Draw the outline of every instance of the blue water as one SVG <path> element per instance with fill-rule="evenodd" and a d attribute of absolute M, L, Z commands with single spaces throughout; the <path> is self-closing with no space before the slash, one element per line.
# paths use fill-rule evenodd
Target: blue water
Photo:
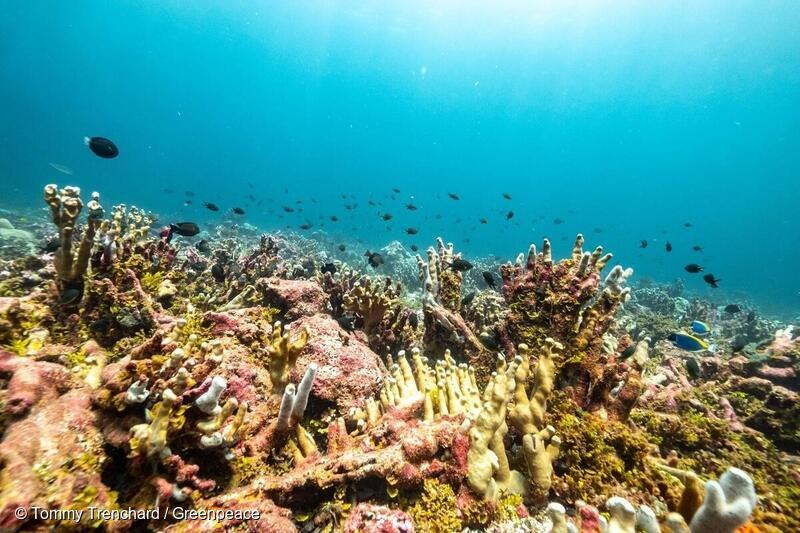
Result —
<path fill-rule="evenodd" d="M 683 273 L 685 263 L 697 262 L 723 280 L 715 293 L 721 300 L 749 297 L 772 312 L 796 316 L 800 307 L 798 212 L 800 184 L 800 6 L 796 1 L 632 2 L 550 1 L 440 2 L 126 1 L 48 2 L 5 2 L 0 9 L 0 205 L 39 205 L 42 184 L 53 181 L 100 191 L 107 206 L 117 202 L 140 205 L 169 218 L 208 221 L 221 217 L 198 206 L 204 200 L 247 209 L 246 220 L 266 230 L 308 222 L 340 239 L 375 247 L 396 239 L 424 247 L 440 234 L 471 256 L 493 253 L 509 259 L 546 235 L 554 241 L 558 255 L 568 255 L 575 232 L 584 231 L 589 245 L 601 243 L 638 274 L 666 281 L 679 277 L 702 295 L 712 294 L 699 277 Z M 122 153 L 116 160 L 99 160 L 81 143 L 85 134 L 110 137 Z M 60 174 L 49 162 L 70 166 L 75 176 Z M 183 207 L 185 189 L 195 191 L 194 206 Z M 303 213 L 284 214 L 281 205 L 303 207 Z M 248 200 L 249 182 L 262 207 Z M 420 230 L 413 238 L 402 232 L 410 225 Z M 410 200 L 420 208 L 414 213 L 403 208 Z M 356 202 L 359 208 L 346 212 L 342 204 Z M 395 217 L 387 224 L 378 215 L 387 212 Z M 666 239 L 675 247 L 670 255 L 663 250 Z M 448 200 L 447 192 L 459 193 L 461 201 Z M 704 245 L 704 253 L 690 251 L 693 244 Z M 368 198 L 384 203 L 370 208 Z M 392 187 L 402 190 L 392 201 Z"/>

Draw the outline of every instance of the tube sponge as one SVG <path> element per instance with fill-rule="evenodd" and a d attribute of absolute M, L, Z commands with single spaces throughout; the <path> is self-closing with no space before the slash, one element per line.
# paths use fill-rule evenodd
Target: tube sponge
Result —
<path fill-rule="evenodd" d="M 719 481 L 708 480 L 705 485 L 705 498 L 702 505 L 697 511 L 691 521 L 689 526 L 691 533 L 732 533 L 739 527 L 747 522 L 757 502 L 757 498 L 752 480 L 748 474 L 739 468 L 731 467 L 720 477 Z"/>

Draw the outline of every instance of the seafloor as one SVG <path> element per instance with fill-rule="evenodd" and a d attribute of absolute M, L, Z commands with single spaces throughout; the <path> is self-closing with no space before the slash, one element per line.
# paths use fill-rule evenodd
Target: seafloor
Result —
<path fill-rule="evenodd" d="M 766 319 L 744 302 L 738 312 L 684 294 L 682 286 L 637 282 L 598 247 L 585 252 L 581 235 L 572 249 L 552 249 L 548 240 L 504 265 L 468 258 L 473 267 L 462 272 L 448 266 L 459 253 L 439 240 L 420 259 L 395 243 L 382 250 L 383 266 L 368 267 L 361 248 L 287 233 L 262 235 L 246 224 L 216 226 L 191 239 L 159 233 L 148 212 L 120 206 L 103 213 L 98 197 L 82 202 L 76 189 L 49 187 L 44 194 L 49 210 L 3 212 L 0 224 L 0 531 L 72 530 L 437 532 L 478 531 L 686 532 L 800 531 L 800 379 L 798 327 Z M 709 324 L 711 350 L 688 353 L 667 340 L 670 333 L 687 330 L 694 319 Z M 484 270 L 495 276 L 497 289 L 487 287 Z"/>

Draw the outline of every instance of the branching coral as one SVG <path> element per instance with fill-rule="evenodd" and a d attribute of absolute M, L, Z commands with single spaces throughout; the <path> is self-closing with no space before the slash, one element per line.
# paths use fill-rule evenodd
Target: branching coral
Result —
<path fill-rule="evenodd" d="M 343 296 L 343 307 L 345 311 L 351 313 L 359 319 L 365 332 L 368 336 L 374 334 L 387 312 L 397 301 L 402 289 L 399 284 L 393 284 L 391 278 L 386 278 L 381 284 L 367 278 L 353 284 L 353 288 Z"/>
<path fill-rule="evenodd" d="M 309 333 L 308 329 L 302 329 L 293 336 L 291 336 L 289 331 L 285 331 L 283 326 L 279 320 L 273 327 L 272 338 L 269 345 L 265 348 L 269 359 L 269 369 L 274 391 L 281 391 L 287 385 L 289 373 L 294 366 L 300 353 L 306 345 L 308 341 Z"/>
<path fill-rule="evenodd" d="M 56 184 L 48 184 L 44 190 L 44 198 L 51 210 L 52 220 L 59 229 L 60 246 L 55 255 L 55 267 L 63 290 L 75 289 L 82 290 L 83 277 L 88 267 L 96 232 L 100 226 L 103 213 L 103 209 L 99 202 L 99 194 L 95 192 L 87 205 L 89 211 L 86 227 L 76 254 L 73 250 L 73 238 L 80 213 L 83 207 L 79 188 L 68 186 L 59 190 Z"/>

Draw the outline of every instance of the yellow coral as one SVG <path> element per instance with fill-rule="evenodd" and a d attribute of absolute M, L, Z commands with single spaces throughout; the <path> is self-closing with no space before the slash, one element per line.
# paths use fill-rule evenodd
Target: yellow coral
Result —
<path fill-rule="evenodd" d="M 457 512 L 455 495 L 451 486 L 436 479 L 428 479 L 424 481 L 423 490 L 418 500 L 408 511 L 413 520 L 417 531 L 422 531 L 434 533 L 448 533 L 462 530 L 462 524 Z"/>
<path fill-rule="evenodd" d="M 273 327 L 272 338 L 269 345 L 266 349 L 269 358 L 269 371 L 274 392 L 280 392 L 287 385 L 289 373 L 295 364 L 298 356 L 308 342 L 309 334 L 309 330 L 304 328 L 291 338 L 289 331 L 284 331 L 284 328 L 280 321 L 276 321 Z"/>

